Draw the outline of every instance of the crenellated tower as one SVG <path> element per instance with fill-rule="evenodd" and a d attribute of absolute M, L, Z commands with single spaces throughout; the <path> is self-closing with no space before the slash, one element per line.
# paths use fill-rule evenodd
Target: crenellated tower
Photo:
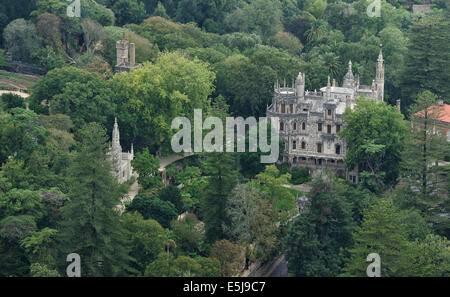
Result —
<path fill-rule="evenodd" d="M 130 70 L 141 65 L 136 63 L 136 48 L 134 43 L 130 43 L 125 40 L 118 40 L 116 43 L 116 61 L 115 72 L 130 72 Z"/>

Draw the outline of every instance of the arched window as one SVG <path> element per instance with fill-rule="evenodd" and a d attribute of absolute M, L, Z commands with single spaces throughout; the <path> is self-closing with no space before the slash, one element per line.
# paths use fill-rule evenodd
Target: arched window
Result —
<path fill-rule="evenodd" d="M 303 141 L 302 140 L 301 147 L 302 149 L 306 149 L 306 143 Z"/>
<path fill-rule="evenodd" d="M 293 130 L 296 131 L 297 129 L 297 122 L 294 122 L 293 125 Z"/>
<path fill-rule="evenodd" d="M 306 130 L 306 124 L 304 121 L 302 124 L 302 130 Z"/>
<path fill-rule="evenodd" d="M 280 122 L 280 131 L 284 131 L 284 123 L 282 122 Z"/>
<path fill-rule="evenodd" d="M 335 150 L 337 155 L 340 155 L 341 153 L 341 145 L 340 144 L 336 144 L 336 150 Z"/>

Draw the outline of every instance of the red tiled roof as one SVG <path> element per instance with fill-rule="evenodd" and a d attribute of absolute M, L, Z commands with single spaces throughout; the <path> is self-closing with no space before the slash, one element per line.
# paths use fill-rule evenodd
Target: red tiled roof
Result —
<path fill-rule="evenodd" d="M 433 112 L 433 111 L 435 108 L 438 113 L 439 111 L 439 116 L 440 116 L 438 120 L 445 122 L 450 123 L 450 105 L 448 104 L 441 104 L 443 105 L 430 106 L 429 108 L 429 112 L 430 110 L 432 114 Z M 419 116 L 423 115 L 424 111 L 423 110 L 421 111 L 416 113 L 415 116 Z"/>

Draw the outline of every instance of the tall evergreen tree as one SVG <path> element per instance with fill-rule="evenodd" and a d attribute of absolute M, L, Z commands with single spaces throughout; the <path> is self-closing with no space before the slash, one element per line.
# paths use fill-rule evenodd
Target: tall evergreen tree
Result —
<path fill-rule="evenodd" d="M 310 193 L 310 202 L 306 210 L 302 213 L 289 224 L 286 234 L 283 240 L 283 249 L 289 264 L 288 268 L 291 273 L 298 277 L 326 277 L 337 276 L 343 263 L 343 258 L 340 253 L 341 249 L 350 247 L 352 243 L 352 235 L 355 225 L 352 215 L 352 205 L 347 201 L 346 192 L 336 181 L 331 180 L 328 176 L 316 178 L 313 182 L 313 187 Z"/>
<path fill-rule="evenodd" d="M 80 138 L 79 151 L 76 155 L 71 170 L 73 178 L 69 195 L 70 201 L 61 208 L 62 218 L 60 229 L 60 236 L 61 262 L 65 261 L 65 256 L 71 253 L 79 253 L 81 260 L 81 270 L 82 276 L 124 276 L 133 271 L 129 264 L 134 260 L 129 256 L 130 250 L 126 232 L 116 207 L 120 203 L 120 199 L 124 193 L 111 174 L 111 167 L 107 153 L 108 148 L 106 131 L 97 123 L 91 123 L 84 126 L 79 134 Z"/>
<path fill-rule="evenodd" d="M 439 129 L 439 120 L 443 115 L 443 106 L 438 105 L 437 96 L 427 90 L 419 94 L 416 104 L 412 105 L 410 110 L 411 114 L 412 127 L 409 138 L 402 157 L 402 182 L 405 186 L 406 194 L 411 205 L 408 205 L 418 209 L 428 218 L 434 218 L 439 220 L 439 213 L 450 211 L 448 208 L 449 202 L 448 181 L 450 177 L 449 165 L 444 162 L 450 159 L 450 147 L 443 135 L 438 135 Z"/>
<path fill-rule="evenodd" d="M 450 86 L 447 81 L 450 81 L 450 51 L 450 22 L 448 18 L 433 15 L 423 18 L 418 21 L 411 27 L 409 37 L 409 43 L 405 63 L 401 87 L 403 95 L 403 106 L 408 106 L 414 102 L 415 96 L 421 90 L 427 89 L 444 99 L 450 100 Z"/>
<path fill-rule="evenodd" d="M 354 248 L 349 250 L 351 257 L 347 261 L 345 270 L 355 276 L 366 276 L 366 271 L 369 264 L 366 260 L 367 256 L 372 253 L 376 253 L 380 255 L 381 261 L 381 277 L 394 277 L 409 276 L 412 263 L 411 259 L 411 244 L 407 239 L 407 231 L 406 226 L 403 222 L 399 212 L 390 201 L 385 200 L 381 200 L 366 211 L 361 227 L 359 227 L 353 237 L 355 242 Z"/>
<path fill-rule="evenodd" d="M 210 242 L 214 242 L 217 240 L 223 239 L 224 235 L 222 224 L 229 225 L 229 219 L 226 214 L 226 210 L 227 198 L 235 186 L 237 181 L 237 173 L 235 169 L 235 158 L 233 154 L 227 153 L 212 153 L 207 155 L 206 159 L 204 163 L 205 173 L 209 177 L 208 179 L 209 183 L 206 188 L 206 194 L 202 202 L 202 214 L 205 225 L 207 240 Z"/>

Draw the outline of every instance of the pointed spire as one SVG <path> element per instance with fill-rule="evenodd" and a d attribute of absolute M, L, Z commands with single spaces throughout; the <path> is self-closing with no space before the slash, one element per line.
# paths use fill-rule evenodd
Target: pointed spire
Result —
<path fill-rule="evenodd" d="M 377 102 L 381 102 L 384 101 L 384 80 L 385 75 L 383 74 L 385 73 L 383 56 L 382 51 L 382 44 L 380 44 L 380 54 L 379 54 L 377 66 L 376 71 L 376 82 L 377 92 L 376 96 Z"/>
<path fill-rule="evenodd" d="M 351 59 L 348 63 L 348 71 L 344 77 L 343 83 L 343 87 L 353 89 L 354 87 L 354 83 L 355 83 L 354 79 L 354 75 L 352 71 L 352 64 Z"/>
<path fill-rule="evenodd" d="M 115 117 L 114 127 L 113 132 L 113 142 L 115 141 L 118 136 L 119 138 L 119 133 L 118 126 L 117 117 Z"/>
<path fill-rule="evenodd" d="M 330 76 L 328 76 L 327 88 L 328 87 L 332 86 L 331 85 L 330 80 Z"/>
<path fill-rule="evenodd" d="M 286 88 L 286 79 L 284 77 L 284 88 Z"/>
<path fill-rule="evenodd" d="M 131 147 L 131 155 L 134 156 L 134 145 L 132 142 Z"/>
<path fill-rule="evenodd" d="M 382 46 L 384 45 L 380 44 L 380 51 L 378 59 L 379 64 L 381 61 L 381 64 L 384 60 L 383 61 Z"/>
<path fill-rule="evenodd" d="M 120 142 L 120 135 L 118 126 L 117 117 L 115 117 L 114 130 L 113 128 L 112 139 L 112 147 L 113 151 L 116 150 L 120 150 L 121 152 Z"/>

